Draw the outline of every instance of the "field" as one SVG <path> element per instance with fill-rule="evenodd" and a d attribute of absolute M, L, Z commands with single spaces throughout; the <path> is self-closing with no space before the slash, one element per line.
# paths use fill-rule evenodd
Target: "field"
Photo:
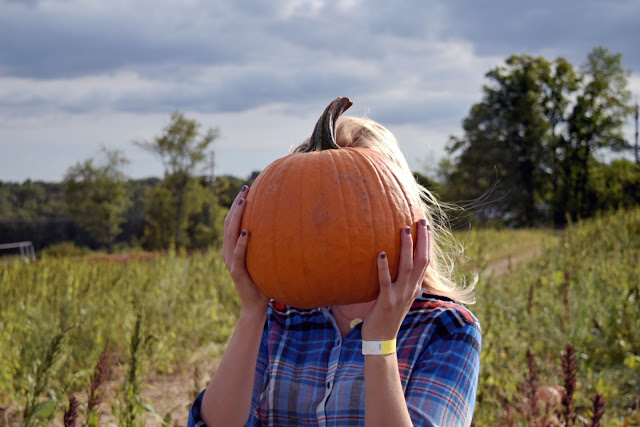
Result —
<path fill-rule="evenodd" d="M 217 251 L 187 255 L 183 253 L 121 258 L 86 256 L 41 259 L 34 263 L 0 263 L 0 425 L 63 425 L 63 413 L 72 398 L 77 401 L 78 424 L 115 424 L 185 425 L 189 402 L 206 384 L 233 329 L 240 308 L 232 284 Z M 566 411 L 566 404 L 546 410 L 544 405 L 536 405 L 536 392 L 567 385 L 572 369 L 577 381 L 571 408 L 578 426 L 592 416 L 592 400 L 597 392 L 605 401 L 603 425 L 640 425 L 640 242 L 640 209 L 577 223 L 562 231 L 536 230 L 484 230 L 454 233 L 458 242 L 467 246 L 467 260 L 459 274 L 480 273 L 476 305 L 470 307 L 482 323 L 483 341 L 481 373 L 475 417 L 475 425 L 522 425 L 558 421 Z M 577 366 L 563 368 L 562 364 L 567 343 L 574 347 Z"/>

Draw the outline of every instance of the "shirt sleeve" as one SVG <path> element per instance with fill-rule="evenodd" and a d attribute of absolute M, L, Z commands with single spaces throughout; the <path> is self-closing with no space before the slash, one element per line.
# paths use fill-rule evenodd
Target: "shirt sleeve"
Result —
<path fill-rule="evenodd" d="M 203 390 L 197 397 L 193 404 L 189 413 L 189 415 L 187 427 L 198 427 L 207 425 L 202 421 L 200 414 L 201 410 L 202 399 L 206 390 Z"/>
<path fill-rule="evenodd" d="M 267 330 L 266 325 L 262 335 L 256 366 L 251 408 L 248 421 L 245 426 L 260 426 L 260 402 L 264 387 L 266 387 L 266 381 L 268 376 L 267 367 L 268 367 Z M 187 427 L 201 427 L 206 426 L 201 417 L 201 409 L 202 401 L 206 388 L 198 396 L 190 409 Z"/>
<path fill-rule="evenodd" d="M 266 324 L 263 332 L 260 347 L 256 364 L 256 368 L 255 375 L 251 409 L 249 419 L 245 426 L 260 426 L 260 407 L 263 394 L 268 382 L 268 366 L 269 362 L 268 357 L 268 329 Z"/>
<path fill-rule="evenodd" d="M 437 328 L 413 370 L 407 386 L 406 399 L 411 418 L 415 426 L 470 426 L 472 420 L 476 398 L 480 361 L 481 333 L 479 323 L 475 321 L 457 327 L 450 331 L 446 328 Z"/>

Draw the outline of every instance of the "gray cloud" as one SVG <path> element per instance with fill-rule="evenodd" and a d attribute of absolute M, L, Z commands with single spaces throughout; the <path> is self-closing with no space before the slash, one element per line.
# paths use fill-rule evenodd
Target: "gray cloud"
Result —
<path fill-rule="evenodd" d="M 433 147 L 451 133 L 457 133 L 469 107 L 480 99 L 484 74 L 512 54 L 542 55 L 550 59 L 562 55 L 578 66 L 594 46 L 602 45 L 623 54 L 623 65 L 633 70 L 636 81 L 640 68 L 640 54 L 635 45 L 639 39 L 640 5 L 637 1 L 547 0 L 531 3 L 491 0 L 480 2 L 448 2 L 432 0 L 347 0 L 331 3 L 325 0 L 234 0 L 177 2 L 173 0 L 139 0 L 128 2 L 81 2 L 77 0 L 0 0 L 0 125 L 26 120 L 37 124 L 40 117 L 126 116 L 135 118 L 164 115 L 175 109 L 215 117 L 248 117 L 260 123 L 262 111 L 293 119 L 313 117 L 335 96 L 349 96 L 356 102 L 349 114 L 365 114 L 399 130 L 415 152 L 407 155 L 417 158 L 423 155 L 419 134 L 430 134 Z M 233 123 L 222 133 L 234 135 Z"/>
<path fill-rule="evenodd" d="M 640 70 L 640 53 L 636 47 L 637 42 L 640 38 L 640 30 L 638 26 L 640 19 L 640 3 L 634 0 L 621 0 L 604 2 L 596 0 L 572 1 L 543 0 L 529 3 L 490 0 L 471 5 L 467 2 L 450 2 L 447 12 L 447 26 L 446 35 L 472 41 L 479 55 L 505 55 L 511 53 L 533 53 L 552 50 L 572 61 L 581 63 L 592 48 L 602 45 L 613 51 L 622 53 L 626 66 L 636 70 Z"/>
<path fill-rule="evenodd" d="M 247 109 L 261 103 L 287 101 L 287 87 L 310 90 L 309 96 L 327 91 L 320 71 L 347 59 L 358 59 L 389 68 L 379 74 L 377 82 L 357 68 L 346 71 L 332 81 L 337 87 L 370 85 L 372 89 L 386 78 L 385 74 L 400 69 L 411 70 L 422 56 L 430 55 L 434 43 L 444 40 L 469 41 L 478 55 L 506 56 L 512 53 L 550 51 L 581 61 L 590 48 L 601 44 L 623 53 L 626 65 L 640 69 L 640 55 L 633 44 L 640 35 L 634 23 L 640 19 L 640 7 L 631 2 L 561 2 L 545 0 L 530 4 L 494 0 L 482 3 L 405 0 L 391 3 L 384 1 L 361 2 L 350 8 L 340 9 L 321 2 L 315 10 L 310 2 L 301 2 L 244 0 L 232 2 L 198 2 L 190 8 L 169 2 L 140 2 L 121 9 L 91 10 L 74 1 L 58 2 L 60 9 L 42 7 L 35 1 L 25 3 L 7 2 L 0 16 L 0 69 L 4 75 L 43 79 L 70 78 L 130 69 L 150 78 L 170 78 L 184 68 L 232 65 L 269 74 L 266 78 L 257 76 L 249 81 L 240 76 L 221 86 L 222 95 L 240 81 L 257 92 L 242 91 L 244 96 L 254 97 L 256 101 L 242 101 Z M 321 77 L 316 85 L 309 83 L 310 75 L 307 69 L 313 69 L 315 77 Z M 234 111 L 239 102 L 223 102 Z M 260 86 L 259 81 L 275 85 L 273 89 Z M 304 69 L 294 74 L 292 69 Z"/>
<path fill-rule="evenodd" d="M 167 34 L 175 30 L 157 25 L 153 26 L 129 18 L 121 20 L 91 16 L 86 19 L 42 16 L 34 12 L 22 13 L 17 21 L 12 15 L 0 15 L 0 61 L 7 75 L 41 79 L 74 77 L 123 69 L 132 69 L 180 64 L 232 63 L 245 60 L 243 51 L 220 41 L 210 41 L 204 37 L 194 39 L 179 35 L 174 38 Z"/>

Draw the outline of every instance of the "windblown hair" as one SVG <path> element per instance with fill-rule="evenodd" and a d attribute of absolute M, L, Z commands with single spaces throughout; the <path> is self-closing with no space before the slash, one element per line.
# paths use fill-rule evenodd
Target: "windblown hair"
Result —
<path fill-rule="evenodd" d="M 417 182 L 393 134 L 383 126 L 371 119 L 342 116 L 337 119 L 336 130 L 336 143 L 342 147 L 356 147 L 373 149 L 386 155 L 390 160 L 399 165 L 403 172 L 412 177 L 406 181 L 413 183 L 413 189 L 419 196 L 424 217 L 432 227 L 431 258 L 422 286 L 428 291 L 437 294 L 446 296 L 460 303 L 471 304 L 475 302 L 473 291 L 477 281 L 477 277 L 468 285 L 464 282 L 457 284 L 454 279 L 455 267 L 454 259 L 461 251 L 455 244 L 443 206 L 430 191 Z M 292 151 L 299 152 L 306 150 L 310 140 L 306 141 Z"/>

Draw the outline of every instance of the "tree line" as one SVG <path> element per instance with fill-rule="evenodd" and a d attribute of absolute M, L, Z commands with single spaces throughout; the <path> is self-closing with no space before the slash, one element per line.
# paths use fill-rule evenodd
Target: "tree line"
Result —
<path fill-rule="evenodd" d="M 176 111 L 161 135 L 150 141 L 135 141 L 135 145 L 154 154 L 163 164 L 165 171 L 162 179 L 154 178 L 135 180 L 128 178 L 123 171 L 128 161 L 120 151 L 103 149 L 99 158 L 90 158 L 69 167 L 61 183 L 25 182 L 21 184 L 0 182 L 0 241 L 6 242 L 30 239 L 38 249 L 60 241 L 73 241 L 78 245 L 111 250 L 118 244 L 139 246 L 148 250 L 164 250 L 172 248 L 199 249 L 219 244 L 222 237 L 222 223 L 228 209 L 242 186 L 251 183 L 256 176 L 243 179 L 228 175 L 213 178 L 202 173 L 210 146 L 219 133 L 215 128 L 201 133 L 199 123 Z"/>
<path fill-rule="evenodd" d="M 563 57 L 550 61 L 542 57 L 515 55 L 487 73 L 481 101 L 472 106 L 463 123 L 463 136 L 451 136 L 447 150 L 451 157 L 444 160 L 437 170 L 441 190 L 446 199 L 476 201 L 482 208 L 476 213 L 483 220 L 495 218 L 516 226 L 560 225 L 601 212 L 634 205 L 640 202 L 640 165 L 620 158 L 608 163 L 602 160 L 602 156 L 625 152 L 634 148 L 623 136 L 623 125 L 630 119 L 633 109 L 627 77 L 630 73 L 622 67 L 622 55 L 609 52 L 605 47 L 597 47 L 590 52 L 582 65 L 576 68 Z"/>
<path fill-rule="evenodd" d="M 623 126 L 632 114 L 631 95 L 627 79 L 629 72 L 622 67 L 622 56 L 599 47 L 592 50 L 579 68 L 562 58 L 553 60 L 525 55 L 514 55 L 487 73 L 481 101 L 473 105 L 463 123 L 463 135 L 451 137 L 447 148 L 448 154 L 431 173 L 416 173 L 416 178 L 450 206 L 467 208 L 460 222 L 496 223 L 513 226 L 551 226 L 638 204 L 640 200 L 640 164 L 620 158 L 606 163 L 602 155 L 625 152 L 633 147 L 623 136 Z M 0 183 L 0 242 L 31 240 L 40 248 L 59 241 L 70 240 L 85 246 L 113 249 L 116 244 L 135 245 L 150 250 L 177 248 L 195 249 L 219 244 L 222 236 L 222 223 L 226 212 L 242 185 L 251 184 L 257 173 L 245 179 L 228 175 L 213 178 L 203 173 L 211 145 L 219 134 L 216 128 L 201 131 L 201 124 L 176 111 L 161 134 L 150 141 L 135 141 L 135 145 L 153 154 L 164 166 L 164 177 L 132 180 L 122 172 L 128 161 L 121 152 L 103 149 L 100 159 L 91 158 L 69 167 L 62 183 L 27 182 L 20 184 Z"/>

